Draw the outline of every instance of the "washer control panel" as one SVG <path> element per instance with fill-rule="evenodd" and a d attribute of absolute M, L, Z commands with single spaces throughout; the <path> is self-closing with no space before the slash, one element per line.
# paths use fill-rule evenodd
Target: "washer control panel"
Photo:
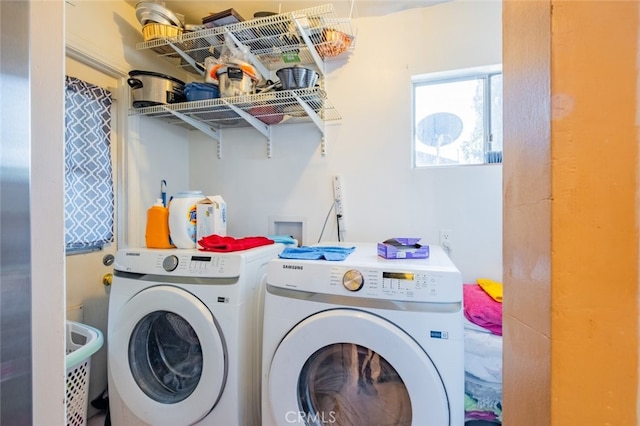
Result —
<path fill-rule="evenodd" d="M 116 271 L 145 274 L 190 277 L 199 277 L 224 278 L 237 277 L 241 274 L 242 260 L 240 255 L 232 254 L 208 253 L 192 250 L 180 250 L 164 251 L 143 249 L 135 250 L 122 250 L 117 253 L 114 267 Z"/>
<path fill-rule="evenodd" d="M 184 276 L 205 276 L 210 277 L 239 275 L 239 271 L 234 273 L 235 266 L 240 266 L 234 261 L 240 259 L 235 256 L 226 256 L 207 254 L 195 254 L 181 255 L 158 255 L 158 262 L 161 262 L 162 269 L 167 272 L 174 272 Z"/>

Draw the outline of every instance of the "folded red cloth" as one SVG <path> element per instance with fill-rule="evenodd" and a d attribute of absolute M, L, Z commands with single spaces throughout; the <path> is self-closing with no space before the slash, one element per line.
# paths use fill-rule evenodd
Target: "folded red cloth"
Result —
<path fill-rule="evenodd" d="M 198 242 L 201 246 L 200 250 L 219 252 L 230 252 L 244 250 L 260 246 L 274 244 L 274 241 L 268 238 L 260 236 L 252 237 L 246 237 L 237 239 L 229 236 L 222 236 L 215 234 L 214 234 L 201 238 Z"/>

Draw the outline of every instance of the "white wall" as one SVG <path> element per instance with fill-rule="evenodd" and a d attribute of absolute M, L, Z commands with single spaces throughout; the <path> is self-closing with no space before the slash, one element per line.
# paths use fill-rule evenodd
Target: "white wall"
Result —
<path fill-rule="evenodd" d="M 222 159 L 217 158 L 215 141 L 196 131 L 190 132 L 190 189 L 200 189 L 209 194 L 222 194 L 228 204 L 229 234 L 237 237 L 268 234 L 268 216 L 301 217 L 306 218 L 305 244 L 316 243 L 332 201 L 331 177 L 335 175 L 343 176 L 347 228 L 346 239 L 352 241 L 377 242 L 391 237 L 418 236 L 426 243 L 437 244 L 440 228 L 453 230 L 453 259 L 462 272 L 466 283 L 482 277 L 502 280 L 502 167 L 498 165 L 435 168 L 426 170 L 411 169 L 411 75 L 501 63 L 501 1 L 457 1 L 426 8 L 414 9 L 383 17 L 355 19 L 357 30 L 356 48 L 347 63 L 331 63 L 326 83 L 329 99 L 343 117 L 339 125 L 329 125 L 326 132 L 327 156 L 320 155 L 320 132 L 311 124 L 280 125 L 273 128 L 273 157 L 266 158 L 266 140 L 252 128 L 223 130 Z M 335 220 L 330 220 L 322 241 L 337 239 Z"/>

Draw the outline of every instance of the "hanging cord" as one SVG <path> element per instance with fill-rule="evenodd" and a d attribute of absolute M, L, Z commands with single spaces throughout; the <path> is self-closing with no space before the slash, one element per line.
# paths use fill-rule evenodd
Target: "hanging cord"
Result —
<path fill-rule="evenodd" d="M 331 205 L 331 207 L 328 212 L 325 219 L 320 235 L 318 239 L 318 243 L 320 243 L 325 229 L 327 223 L 331 213 L 335 206 L 335 200 Z"/>
<path fill-rule="evenodd" d="M 337 233 L 338 237 L 338 242 L 342 241 L 341 240 L 340 222 L 342 215 L 338 214 L 336 214 Z"/>

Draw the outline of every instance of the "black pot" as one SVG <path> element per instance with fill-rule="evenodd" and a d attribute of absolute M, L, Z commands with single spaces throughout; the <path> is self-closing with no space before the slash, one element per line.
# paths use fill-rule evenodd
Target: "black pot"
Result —
<path fill-rule="evenodd" d="M 131 88 L 132 98 L 132 104 L 134 108 L 139 108 L 156 105 L 184 102 L 186 99 L 184 93 L 185 83 L 179 79 L 166 75 L 154 72 L 134 70 L 129 72 L 129 78 L 127 82 Z"/>

